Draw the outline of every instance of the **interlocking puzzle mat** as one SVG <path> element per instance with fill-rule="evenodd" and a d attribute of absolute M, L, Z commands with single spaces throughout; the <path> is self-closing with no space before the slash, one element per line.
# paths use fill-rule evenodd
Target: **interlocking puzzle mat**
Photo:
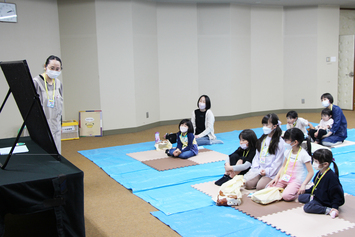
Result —
<path fill-rule="evenodd" d="M 320 215 L 308 214 L 303 211 L 303 204 L 296 201 L 290 202 L 280 201 L 265 205 L 256 203 L 248 197 L 248 190 L 241 189 L 243 194 L 242 199 L 242 204 L 238 206 L 231 207 L 242 212 L 249 216 L 260 220 L 291 236 L 317 236 L 337 234 L 342 236 L 355 235 L 355 197 L 347 194 L 345 196 L 345 204 L 339 208 L 340 214 L 338 218 L 333 219 L 328 215 Z M 214 197 L 218 192 L 220 187 L 214 184 L 214 181 L 197 184 L 191 186 L 211 197 Z M 315 228 L 317 222 L 327 226 L 327 228 L 321 228 L 321 232 L 319 228 Z"/>
<path fill-rule="evenodd" d="M 337 218 L 333 219 L 328 215 L 309 214 L 305 213 L 302 206 L 301 207 L 279 212 L 273 214 L 260 217 L 258 219 L 290 235 L 295 236 L 310 237 L 317 236 L 321 236 L 328 235 L 333 233 L 337 233 L 341 234 L 341 231 L 346 230 L 355 226 L 355 224 L 347 220 L 341 218 Z M 355 234 L 355 230 L 353 228 L 353 237 Z"/>
<path fill-rule="evenodd" d="M 164 151 L 158 151 L 154 150 L 132 153 L 128 153 L 127 155 L 159 171 L 161 171 L 191 166 L 199 164 L 203 164 L 220 161 L 224 161 L 228 156 L 224 154 L 212 150 L 206 149 L 201 149 L 197 155 L 187 159 L 173 158 L 166 155 Z"/>

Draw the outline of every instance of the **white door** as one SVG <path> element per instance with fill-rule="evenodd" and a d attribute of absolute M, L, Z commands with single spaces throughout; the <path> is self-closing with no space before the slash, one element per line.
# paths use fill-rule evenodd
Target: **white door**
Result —
<path fill-rule="evenodd" d="M 339 54 L 338 77 L 338 98 L 337 105 L 343 109 L 349 110 L 353 110 L 354 100 L 353 98 L 354 88 L 354 35 L 341 35 L 339 41 Z"/>

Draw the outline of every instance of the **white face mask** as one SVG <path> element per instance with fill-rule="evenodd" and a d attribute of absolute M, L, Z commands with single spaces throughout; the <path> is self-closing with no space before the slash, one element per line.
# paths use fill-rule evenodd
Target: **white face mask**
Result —
<path fill-rule="evenodd" d="M 240 143 L 240 147 L 244 150 L 248 148 L 247 144 L 243 144 L 245 143 L 241 144 Z"/>
<path fill-rule="evenodd" d="M 319 168 L 319 164 L 315 162 L 314 161 L 312 165 L 315 170 L 321 170 L 321 168 Z"/>
<path fill-rule="evenodd" d="M 322 104 L 324 107 L 328 107 L 330 104 L 329 100 L 324 100 L 323 102 L 322 100 Z"/>
<path fill-rule="evenodd" d="M 46 72 L 47 76 L 52 79 L 54 79 L 58 77 L 61 73 L 61 71 L 55 71 L 47 69 Z"/>
<path fill-rule="evenodd" d="M 289 150 L 292 149 L 293 146 L 291 144 L 285 143 L 284 148 L 285 146 L 285 150 Z"/>
<path fill-rule="evenodd" d="M 271 133 L 272 129 L 268 127 L 264 126 L 263 129 L 264 134 L 267 135 Z"/>
<path fill-rule="evenodd" d="M 206 104 L 205 103 L 201 103 L 200 101 L 199 105 L 199 109 L 202 110 L 204 110 L 206 108 Z"/>
<path fill-rule="evenodd" d="M 188 131 L 188 127 L 180 126 L 180 129 L 181 133 L 186 133 Z"/>

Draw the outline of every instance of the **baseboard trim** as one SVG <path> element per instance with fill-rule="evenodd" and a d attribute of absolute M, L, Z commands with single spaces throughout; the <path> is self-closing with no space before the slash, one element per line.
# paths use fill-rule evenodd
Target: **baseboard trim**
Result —
<path fill-rule="evenodd" d="M 111 130 L 107 130 L 103 131 L 103 135 L 105 136 L 110 135 L 122 134 L 138 132 L 157 127 L 161 126 L 172 125 L 176 125 L 182 120 L 170 120 L 166 121 L 161 121 L 141 126 L 137 127 L 118 129 Z M 228 121 L 246 118 L 248 117 L 261 116 L 265 115 L 269 113 L 274 113 L 279 114 L 286 113 L 291 110 L 287 109 L 280 109 L 282 110 L 265 111 L 261 111 L 242 114 L 230 116 L 223 116 L 215 117 L 216 121 Z M 296 109 L 297 113 L 313 113 L 317 112 L 321 113 L 322 109 Z"/>

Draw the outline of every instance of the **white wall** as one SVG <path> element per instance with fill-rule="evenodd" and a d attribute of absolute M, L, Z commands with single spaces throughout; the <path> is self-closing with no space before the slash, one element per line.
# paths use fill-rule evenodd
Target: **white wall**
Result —
<path fill-rule="evenodd" d="M 19 24 L 0 24 L 1 33 L 7 30 L 8 34 L 1 34 L 1 51 L 1 60 L 21 59 L 28 57 L 31 70 L 40 73 L 45 58 L 52 53 L 62 56 L 64 68 L 63 72 L 65 115 L 64 119 L 78 119 L 78 110 L 103 109 L 103 131 L 139 127 L 150 123 L 188 118 L 196 107 L 197 98 L 202 94 L 208 94 L 212 100 L 212 110 L 216 116 L 230 116 L 248 113 L 283 109 L 320 108 L 319 97 L 323 92 L 330 92 L 336 97 L 337 63 L 325 63 L 325 57 L 337 56 L 339 27 L 339 9 L 332 7 L 293 8 L 267 7 L 250 7 L 231 4 L 181 4 L 154 2 L 96 0 L 60 0 L 56 6 L 56 1 L 21 1 L 17 2 L 19 13 Z M 14 136 L 21 122 L 21 118 L 14 116 L 18 111 L 11 100 L 0 116 L 1 137 Z M 38 16 L 28 13 L 40 6 L 41 11 L 49 21 L 43 21 Z M 7 90 L 5 80 L 1 74 L 0 83 L 0 95 L 5 96 Z M 306 100 L 306 104 L 301 104 L 302 97 Z M 25 41 L 20 35 L 28 35 Z M 21 50 L 12 50 L 19 46 Z M 150 118 L 145 118 L 148 111 Z"/>
<path fill-rule="evenodd" d="M 318 7 L 312 8 L 286 8 L 284 11 L 285 18 L 284 33 L 284 54 L 285 58 L 284 63 L 284 81 L 285 83 L 283 89 L 286 93 L 284 101 L 284 107 L 297 109 L 300 108 L 312 108 L 319 107 L 319 101 L 318 97 L 322 96 L 318 92 L 317 85 L 318 63 L 317 53 L 318 51 L 317 45 L 318 37 L 318 24 L 317 20 L 318 16 Z M 305 104 L 301 103 L 301 99 L 305 99 Z M 313 88 L 314 92 L 310 92 L 309 88 Z"/>
<path fill-rule="evenodd" d="M 60 57 L 61 55 L 59 36 L 58 9 L 56 0 L 41 1 L 13 0 L 11 2 L 17 4 L 18 19 L 18 23 L 6 23 L 0 22 L 0 61 L 27 60 L 33 78 L 44 71 L 44 63 L 48 56 L 52 54 L 56 55 Z M 12 137 L 16 135 L 18 130 L 23 122 L 22 118 L 12 95 L 11 95 L 0 115 L 0 138 Z M 0 75 L 0 102 L 1 104 L 9 88 L 6 80 L 1 70 Z M 59 79 L 63 78 L 60 75 Z"/>
<path fill-rule="evenodd" d="M 157 6 L 158 55 L 159 69 L 159 89 L 160 121 L 175 119 L 179 119 L 185 117 L 190 119 L 191 112 L 195 105 L 198 97 L 198 55 L 197 32 L 197 9 L 196 4 L 183 4 L 163 3 Z M 191 104 L 188 104 L 183 101 L 191 101 Z"/>
<path fill-rule="evenodd" d="M 65 111 L 65 119 L 74 119 L 78 120 L 78 112 L 84 110 L 91 110 L 100 109 L 101 105 L 100 102 L 101 98 L 100 89 L 98 65 L 97 38 L 95 10 L 95 0 L 60 0 L 58 3 L 60 37 L 61 52 L 63 64 L 63 88 Z"/>
<path fill-rule="evenodd" d="M 101 109 L 103 110 L 103 117 L 104 125 L 107 130 L 124 128 L 136 126 L 136 107 L 135 92 L 134 69 L 133 42 L 132 13 L 132 3 L 129 1 L 96 1 L 96 14 L 98 58 L 99 65 Z"/>
<path fill-rule="evenodd" d="M 284 68 L 283 63 L 283 12 L 282 8 L 252 8 L 251 13 L 251 76 L 252 92 L 250 97 L 251 103 L 251 112 L 259 111 L 283 109 L 283 100 L 279 98 L 284 98 L 283 83 L 283 72 Z"/>

